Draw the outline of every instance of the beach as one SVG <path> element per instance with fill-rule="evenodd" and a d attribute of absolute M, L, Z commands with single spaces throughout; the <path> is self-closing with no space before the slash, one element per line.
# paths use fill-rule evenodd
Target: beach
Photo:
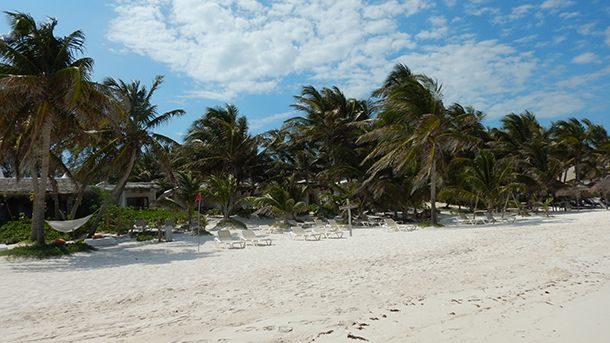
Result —
<path fill-rule="evenodd" d="M 418 342 L 610 342 L 610 328 L 605 321 L 610 315 L 610 211 L 596 210 L 520 218 L 514 224 L 458 225 L 421 229 L 411 232 L 388 232 L 381 228 L 359 228 L 342 239 L 314 241 L 291 240 L 288 235 L 271 235 L 273 246 L 230 250 L 218 249 L 210 237 L 204 238 L 198 253 L 197 237 L 177 233 L 174 243 L 124 242 L 92 253 L 41 261 L 10 261 L 0 258 L 0 340 L 8 342 Z"/>

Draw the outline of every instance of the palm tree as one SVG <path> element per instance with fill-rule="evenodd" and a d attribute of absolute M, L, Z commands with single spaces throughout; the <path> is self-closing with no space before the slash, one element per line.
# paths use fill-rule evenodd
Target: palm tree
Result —
<path fill-rule="evenodd" d="M 246 117 L 240 116 L 238 108 L 233 105 L 226 104 L 225 107 L 208 108 L 203 116 L 194 122 L 188 132 L 178 162 L 188 169 L 205 171 L 208 175 L 216 173 L 221 174 L 226 173 L 231 174 L 239 183 L 252 175 L 252 170 L 259 162 L 258 146 L 256 139 L 248 133 L 248 126 Z"/>
<path fill-rule="evenodd" d="M 575 182 L 580 183 L 583 177 L 583 170 L 587 161 L 592 157 L 593 148 L 592 143 L 593 138 L 598 134 L 598 127 L 587 119 L 583 119 L 582 122 L 575 118 L 571 118 L 567 120 L 561 120 L 554 123 L 550 131 L 551 137 L 555 143 L 565 151 L 565 154 L 569 159 L 568 163 L 574 166 L 575 174 Z"/>
<path fill-rule="evenodd" d="M 38 25 L 30 15 L 17 12 L 5 12 L 10 19 L 11 33 L 0 38 L 0 100 L 3 105 L 4 116 L 13 124 L 7 127 L 19 126 L 21 131 L 11 133 L 20 135 L 22 140 L 28 140 L 26 154 L 20 157 L 21 161 L 27 160 L 33 181 L 34 195 L 32 221 L 32 239 L 41 244 L 45 244 L 43 224 L 45 208 L 45 197 L 49 171 L 49 149 L 57 136 L 55 132 L 65 124 L 78 123 L 79 128 L 87 128 L 97 124 L 102 116 L 111 112 L 112 103 L 99 86 L 89 81 L 94 60 L 87 58 L 75 58 L 84 48 L 84 34 L 80 31 L 75 31 L 63 37 L 55 37 L 54 32 L 57 22 L 54 18 Z"/>
<path fill-rule="evenodd" d="M 241 200 L 239 196 L 237 179 L 231 174 L 218 176 L 215 175 L 208 178 L 205 183 L 204 192 L 204 196 L 217 203 L 220 205 L 223 216 L 223 221 L 230 221 L 230 217 L 237 203 Z"/>
<path fill-rule="evenodd" d="M 267 188 L 262 196 L 258 197 L 249 197 L 245 200 L 260 208 L 257 211 L 262 214 L 275 216 L 281 218 L 285 226 L 288 226 L 288 220 L 295 219 L 298 214 L 308 211 L 308 207 L 303 201 L 297 201 L 291 197 L 290 193 L 286 190 L 277 182 L 272 182 Z"/>
<path fill-rule="evenodd" d="M 191 227 L 193 210 L 194 210 L 196 196 L 201 193 L 201 181 L 198 177 L 194 176 L 192 172 L 178 171 L 176 174 L 176 187 L 169 192 L 172 193 L 159 199 L 159 200 L 171 203 L 186 211 L 187 211 L 189 228 Z"/>
<path fill-rule="evenodd" d="M 119 123 L 114 132 L 107 133 L 107 145 L 99 152 L 105 154 L 106 162 L 112 165 L 115 171 L 119 171 L 118 180 L 110 195 L 109 202 L 116 203 L 119 199 L 138 159 L 145 153 L 153 153 L 169 178 L 173 181 L 173 175 L 171 171 L 171 163 L 165 149 L 166 146 L 179 145 L 174 140 L 166 136 L 151 131 L 166 123 L 174 117 L 184 115 L 184 111 L 180 109 L 172 110 L 159 115 L 157 111 L 157 106 L 151 103 L 151 98 L 162 82 L 164 77 L 158 75 L 154 79 L 149 90 L 138 81 L 127 83 L 121 80 L 115 80 L 111 78 L 104 79 L 104 85 L 113 92 L 116 97 L 125 101 L 127 116 L 123 122 Z M 93 235 L 97 229 L 97 225 L 106 207 L 106 202 L 101 207 L 94 223 L 91 227 L 89 234 Z"/>
<path fill-rule="evenodd" d="M 415 179 L 414 190 L 429 182 L 432 225 L 438 225 L 436 210 L 437 187 L 440 181 L 439 169 L 447 152 L 455 153 L 465 142 L 473 140 L 455 128 L 457 123 L 459 123 L 463 115 L 449 115 L 442 102 L 442 88 L 437 82 L 426 76 L 413 74 L 406 66 L 400 64 L 395 66 L 381 88 L 373 93 L 380 98 L 382 110 L 377 128 L 362 136 L 358 142 L 376 142 L 375 146 L 365 160 L 375 160 L 369 170 L 369 180 L 385 169 L 390 169 L 397 175 L 403 174 L 417 164 L 418 173 Z"/>

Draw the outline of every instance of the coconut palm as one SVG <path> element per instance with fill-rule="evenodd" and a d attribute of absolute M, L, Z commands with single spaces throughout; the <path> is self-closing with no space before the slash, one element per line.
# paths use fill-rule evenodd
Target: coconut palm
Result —
<path fill-rule="evenodd" d="M 290 193 L 286 190 L 277 182 L 273 182 L 267 187 L 262 196 L 258 197 L 250 197 L 246 198 L 246 201 L 251 203 L 258 208 L 257 212 L 266 215 L 270 215 L 282 219 L 284 225 L 288 226 L 288 220 L 296 219 L 296 215 L 306 212 L 308 210 L 308 206 L 303 201 L 298 201 L 291 197 Z"/>
<path fill-rule="evenodd" d="M 426 76 L 413 74 L 406 66 L 399 64 L 392 71 L 381 88 L 373 94 L 380 97 L 382 110 L 378 127 L 360 138 L 359 142 L 377 142 L 366 160 L 375 160 L 369 171 L 370 179 L 385 169 L 391 169 L 393 173 L 400 175 L 413 168 L 417 164 L 418 173 L 415 178 L 414 189 L 419 188 L 428 183 L 430 188 L 431 218 L 432 225 L 438 225 L 436 210 L 437 187 L 442 180 L 439 173 L 445 154 L 454 152 L 471 139 L 456 128 L 456 123 L 460 122 L 461 115 L 449 115 L 442 102 L 442 88 L 437 82 Z"/>
<path fill-rule="evenodd" d="M 9 18 L 11 32 L 0 39 L 0 100 L 3 105 L 2 110 L 12 125 L 6 127 L 19 126 L 21 130 L 12 134 L 19 134 L 23 140 L 28 141 L 25 155 L 20 157 L 21 161 L 27 160 L 33 181 L 34 191 L 32 222 L 32 238 L 40 244 L 44 244 L 43 222 L 45 209 L 45 197 L 49 171 L 49 149 L 57 137 L 57 130 L 66 125 L 76 124 L 80 129 L 89 128 L 98 123 L 101 117 L 110 112 L 111 102 L 97 85 L 89 81 L 94 60 L 87 58 L 75 58 L 84 48 L 84 34 L 80 31 L 75 31 L 63 37 L 55 37 L 54 32 L 57 22 L 54 18 L 39 24 L 28 14 L 16 12 L 5 12 Z"/>
<path fill-rule="evenodd" d="M 94 223 L 90 228 L 89 235 L 93 235 L 108 203 L 117 203 L 131 174 L 138 159 L 145 153 L 153 153 L 170 180 L 174 181 L 170 160 L 166 152 L 165 146 L 178 145 L 174 140 L 164 135 L 151 131 L 166 123 L 174 117 L 184 115 L 184 111 L 180 109 L 172 110 L 159 115 L 156 106 L 151 103 L 151 98 L 163 80 L 163 76 L 155 76 L 149 90 L 138 81 L 126 82 L 110 78 L 104 79 L 104 85 L 118 98 L 124 100 L 127 113 L 125 120 L 116 125 L 113 131 L 105 132 L 106 145 L 99 151 L 95 158 L 102 156 L 101 162 L 111 165 L 113 170 L 118 172 L 118 181 L 111 192 L 109 200 L 103 203 Z"/>
<path fill-rule="evenodd" d="M 177 206 L 187 212 L 188 218 L 188 224 L 191 228 L 193 212 L 197 195 L 201 193 L 201 180 L 191 172 L 179 171 L 176 174 L 176 186 L 172 189 L 164 196 L 159 199 L 162 202 L 167 202 Z"/>
<path fill-rule="evenodd" d="M 599 134 L 598 127 L 586 118 L 581 121 L 575 118 L 571 118 L 567 120 L 562 120 L 555 122 L 550 130 L 552 140 L 563 150 L 564 154 L 568 159 L 567 164 L 574 166 L 575 176 L 575 182 L 580 183 L 583 177 L 583 170 L 588 162 L 591 161 L 593 150 L 593 140 Z"/>
<path fill-rule="evenodd" d="M 238 185 L 237 180 L 231 173 L 226 175 L 215 175 L 211 176 L 205 181 L 204 196 L 213 202 L 219 204 L 223 215 L 223 221 L 229 221 L 232 213 L 235 207 L 241 200 L 238 191 Z"/>
<path fill-rule="evenodd" d="M 220 174 L 227 173 L 232 175 L 239 183 L 251 176 L 255 167 L 260 163 L 257 140 L 248 133 L 248 124 L 245 116 L 241 116 L 237 107 L 233 105 L 227 104 L 223 107 L 208 108 L 202 117 L 194 121 L 186 136 L 186 140 L 180 153 L 178 163 L 191 170 L 198 170 L 208 175 L 216 173 Z"/>

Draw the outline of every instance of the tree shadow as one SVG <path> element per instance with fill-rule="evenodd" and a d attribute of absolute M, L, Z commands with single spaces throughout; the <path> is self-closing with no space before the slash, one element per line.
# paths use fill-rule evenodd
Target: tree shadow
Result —
<path fill-rule="evenodd" d="M 216 255 L 213 251 L 198 252 L 197 237 L 187 237 L 181 234 L 172 242 L 137 242 L 133 241 L 123 242 L 113 246 L 100 247 L 95 251 L 88 253 L 79 253 L 69 256 L 40 260 L 18 260 L 8 261 L 10 268 L 17 272 L 46 272 L 50 271 L 65 272 L 80 270 L 93 270 L 120 267 L 139 264 L 146 265 L 161 265 L 179 261 L 194 260 Z M 213 238 L 201 237 L 201 245 L 210 244 Z"/>

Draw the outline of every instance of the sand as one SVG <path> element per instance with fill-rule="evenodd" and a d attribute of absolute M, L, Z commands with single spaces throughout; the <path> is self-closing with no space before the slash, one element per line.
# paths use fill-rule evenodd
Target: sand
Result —
<path fill-rule="evenodd" d="M 529 217 L 512 224 L 475 226 L 456 225 L 410 232 L 386 232 L 382 229 L 356 229 L 353 237 L 315 242 L 293 241 L 286 235 L 272 235 L 274 246 L 229 250 L 218 249 L 212 241 L 206 240 L 197 254 L 196 237 L 176 234 L 174 243 L 126 242 L 91 253 L 52 260 L 11 262 L 0 258 L 0 341 L 13 342 L 51 341 L 58 342 L 435 342 L 610 342 L 610 233 L 610 212 L 598 211 L 558 214 L 550 218 Z"/>

